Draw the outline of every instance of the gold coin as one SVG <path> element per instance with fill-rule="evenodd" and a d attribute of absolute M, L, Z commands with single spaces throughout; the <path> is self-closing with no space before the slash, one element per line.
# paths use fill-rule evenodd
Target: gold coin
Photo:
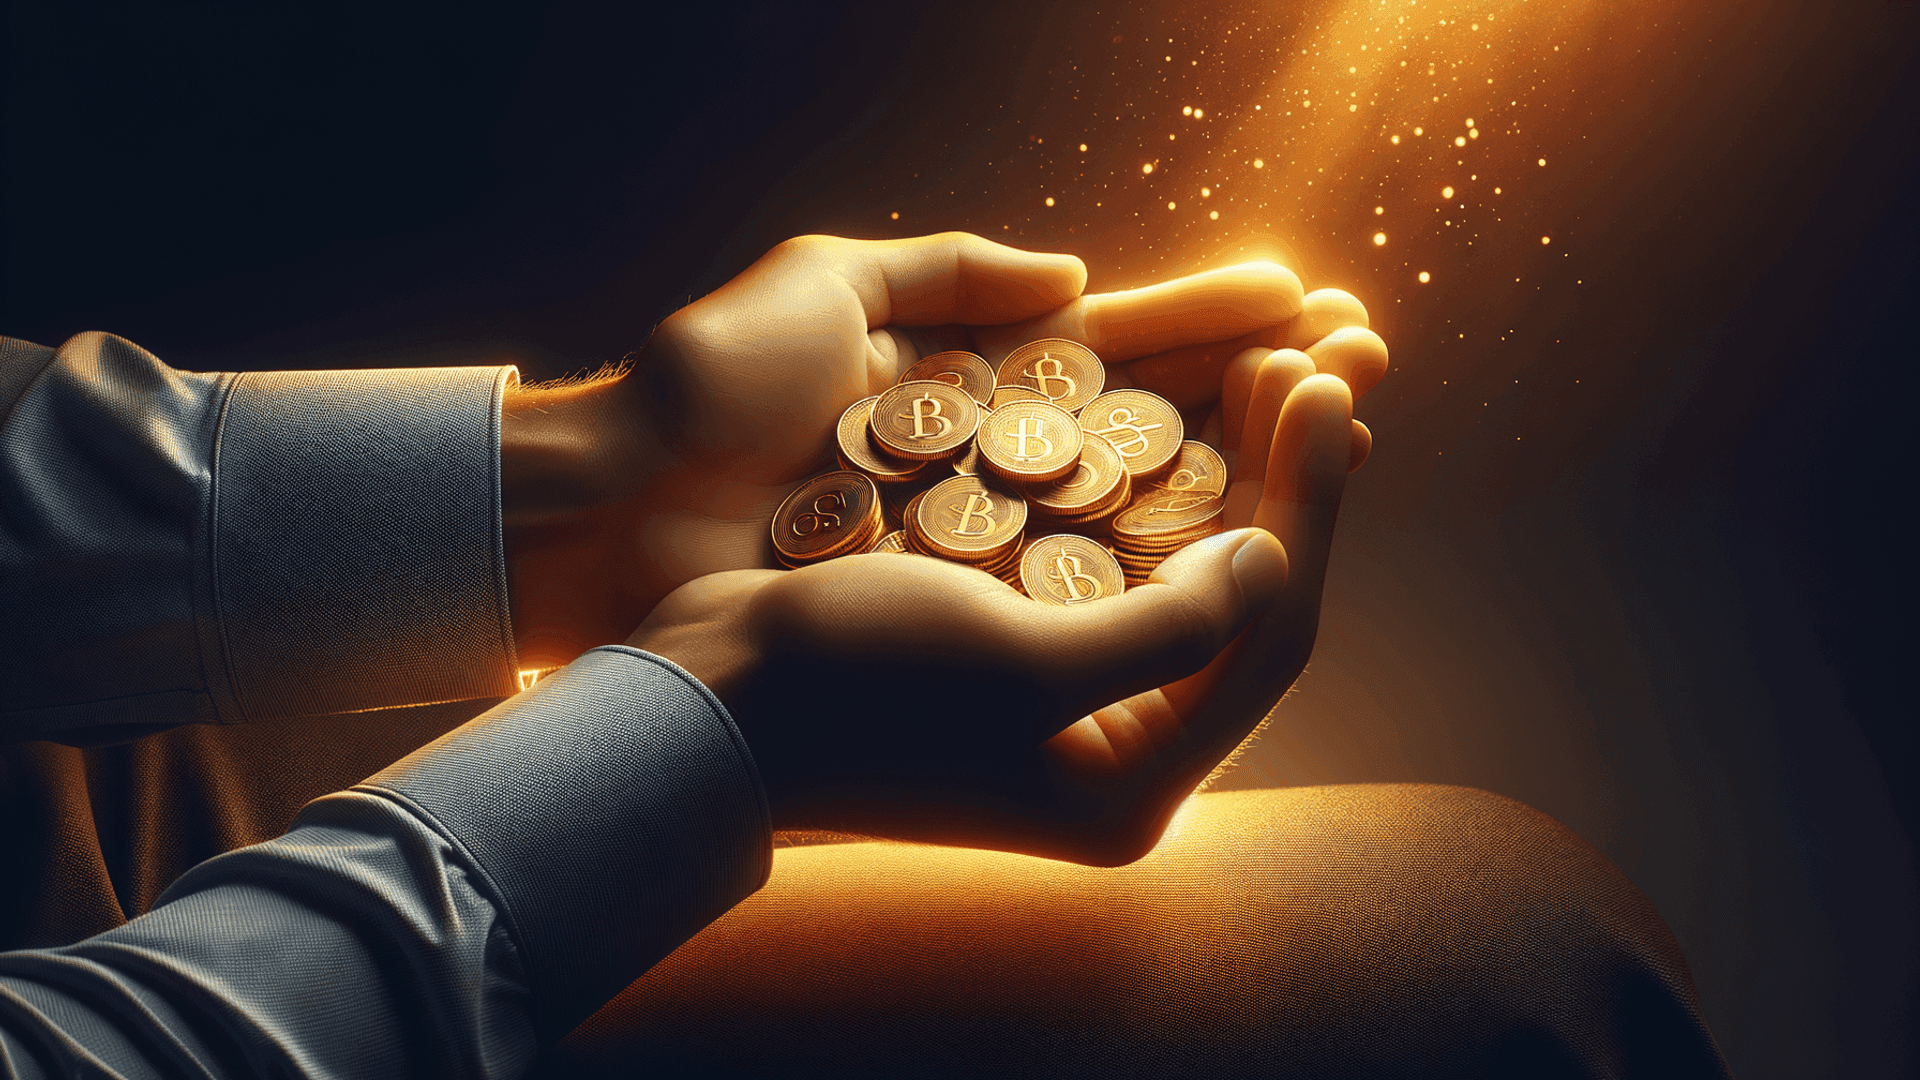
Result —
<path fill-rule="evenodd" d="M 903 383 L 911 381 L 932 380 L 947 382 L 964 390 L 979 404 L 986 405 L 991 401 L 996 387 L 994 370 L 983 358 L 973 353 L 961 350 L 953 350 L 930 355 L 913 364 L 897 381 Z"/>
<path fill-rule="evenodd" d="M 892 531 L 882 536 L 868 549 L 868 553 L 906 553 L 908 550 L 904 531 Z"/>
<path fill-rule="evenodd" d="M 1036 390 L 1021 386 L 996 386 L 990 407 L 998 408 L 1014 401 L 1024 400 L 1035 401 L 1049 401 L 1047 397 Z"/>
<path fill-rule="evenodd" d="M 1083 439 L 1083 446 L 1075 469 L 1052 483 L 1027 487 L 1022 491 L 1035 513 L 1053 516 L 1074 516 L 1104 508 L 1128 482 L 1128 474 L 1117 451 L 1105 437 L 1089 435 Z"/>
<path fill-rule="evenodd" d="M 1023 499 L 989 477 L 956 476 L 934 486 L 918 501 L 912 522 L 914 538 L 942 557 L 972 563 L 991 561 L 1019 542 L 1027 517 L 1027 507 Z"/>
<path fill-rule="evenodd" d="M 1028 343 L 1013 350 L 999 365 L 996 386 L 1016 386 L 1038 392 L 1054 404 L 1074 414 L 1101 393 L 1105 380 L 1105 369 L 1098 357 L 1084 345 L 1061 338 L 1049 338 Z"/>
<path fill-rule="evenodd" d="M 880 484 L 899 483 L 917 479 L 926 467 L 926 462 L 908 461 L 881 453 L 874 445 L 870 423 L 873 406 L 878 399 L 877 395 L 860 400 L 844 411 L 838 423 L 836 435 L 840 462 L 844 469 L 863 472 Z"/>
<path fill-rule="evenodd" d="M 981 426 L 976 439 L 980 462 L 1003 478 L 1022 484 L 1050 482 L 1071 473 L 1079 462 L 1085 437 L 1073 415 L 1047 402 L 1017 401 L 991 412 Z"/>
<path fill-rule="evenodd" d="M 857 471 L 833 471 L 807 480 L 786 498 L 773 516 L 771 528 L 774 547 L 781 560 L 790 565 L 815 562 L 865 549 L 879 530 L 881 517 L 879 492 L 871 479 Z"/>
<path fill-rule="evenodd" d="M 1021 561 L 1021 582 L 1028 595 L 1045 603 L 1066 606 L 1118 595 L 1125 590 L 1125 577 L 1121 565 L 1107 549 L 1093 540 L 1072 534 L 1060 534 L 1037 539 L 1028 545 Z"/>
<path fill-rule="evenodd" d="M 1219 454 L 1206 444 L 1191 440 L 1181 442 L 1179 450 L 1167 471 L 1153 485 L 1163 490 L 1219 495 L 1225 492 L 1228 480 L 1224 461 Z"/>
<path fill-rule="evenodd" d="M 1171 491 L 1155 491 L 1149 493 L 1115 518 L 1113 528 L 1116 544 L 1126 541 L 1137 541 L 1148 544 L 1171 537 L 1178 538 L 1206 528 L 1219 521 L 1226 502 L 1221 496 Z"/>
<path fill-rule="evenodd" d="M 979 414 L 978 404 L 962 389 L 942 381 L 924 380 L 899 384 L 879 395 L 872 410 L 870 425 L 880 448 L 891 455 L 917 461 L 945 459 L 963 448 L 974 436 Z"/>
<path fill-rule="evenodd" d="M 1080 415 L 1080 426 L 1087 431 L 1105 436 L 1114 444 L 1131 476 L 1136 479 L 1155 475 L 1169 465 L 1182 446 L 1184 435 L 1183 423 L 1177 409 L 1167 400 L 1149 392 L 1135 389 L 1122 389 L 1103 394 L 1088 403 Z"/>

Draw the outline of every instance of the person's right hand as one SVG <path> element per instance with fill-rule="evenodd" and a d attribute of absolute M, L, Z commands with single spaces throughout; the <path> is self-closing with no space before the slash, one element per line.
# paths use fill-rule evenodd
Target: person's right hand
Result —
<path fill-rule="evenodd" d="M 713 690 L 734 716 L 762 773 L 778 828 L 818 829 L 1014 851 L 1093 864 L 1125 863 L 1149 851 L 1182 799 L 1266 716 L 1304 666 L 1314 638 L 1329 543 L 1351 453 L 1351 393 L 1337 377 L 1312 374 L 1292 386 L 1277 414 L 1227 416 L 1244 442 L 1266 452 L 1243 454 L 1229 502 L 1234 530 L 1176 552 L 1141 588 L 1065 609 L 1031 601 L 979 570 L 913 555 L 874 554 L 848 557 L 794 571 L 735 571 L 701 577 L 667 596 L 627 642 L 676 661 Z"/>
<path fill-rule="evenodd" d="M 784 243 L 720 289 L 677 312 L 657 329 L 626 378 L 582 386 L 510 391 L 503 417 L 502 503 L 515 635 L 526 667 L 561 663 L 593 645 L 619 640 L 672 589 L 716 570 L 772 567 L 767 525 L 780 501 L 801 479 L 834 467 L 833 429 L 848 404 L 893 385 L 900 373 L 930 351 L 967 347 L 996 362 L 1018 343 L 1054 335 L 1082 341 L 1107 360 L 1116 386 L 1132 381 L 1165 394 L 1201 419 L 1223 393 L 1221 374 L 1231 353 L 1203 343 L 1236 338 L 1280 344 L 1287 335 L 1365 323 L 1364 308 L 1328 321 L 1322 292 L 1305 304 L 1298 277 L 1273 263 L 1247 263 L 1118 293 L 1081 296 L 1086 271 L 1075 257 L 1026 252 L 960 232 L 883 242 L 806 236 Z M 1333 337 L 1308 363 L 1348 377 L 1385 349 L 1362 328 L 1359 352 Z"/>

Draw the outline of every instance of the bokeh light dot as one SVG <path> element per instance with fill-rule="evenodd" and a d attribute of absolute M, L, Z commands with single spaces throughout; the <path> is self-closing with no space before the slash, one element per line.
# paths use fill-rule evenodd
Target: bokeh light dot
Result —
<path fill-rule="evenodd" d="M 1428 283 L 1431 279 L 1430 273 L 1426 271 L 1421 271 L 1418 276 L 1418 280 L 1422 283 Z"/>

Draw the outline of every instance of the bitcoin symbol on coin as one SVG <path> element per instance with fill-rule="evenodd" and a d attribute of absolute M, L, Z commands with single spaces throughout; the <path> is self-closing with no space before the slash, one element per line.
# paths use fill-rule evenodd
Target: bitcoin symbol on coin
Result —
<path fill-rule="evenodd" d="M 1062 361 L 1044 353 L 1024 375 L 1034 381 L 1041 393 L 1045 394 L 1051 400 L 1056 401 L 1073 395 L 1077 389 L 1077 381 L 1064 373 L 1064 366 Z M 1053 393 L 1049 388 L 1049 384 L 1055 381 L 1065 383 L 1065 390 L 1058 394 Z M 1051 364 L 1051 371 L 1046 366 Z"/>
<path fill-rule="evenodd" d="M 1053 567 L 1047 573 L 1048 580 L 1059 584 L 1067 604 L 1082 602 L 1099 598 L 1104 591 L 1098 579 L 1085 573 L 1080 559 L 1062 549 L 1056 554 Z M 1086 583 L 1087 591 L 1082 591 L 1080 582 Z"/>
<path fill-rule="evenodd" d="M 1145 432 L 1164 427 L 1160 422 L 1141 425 L 1132 410 L 1124 406 L 1117 406 L 1110 411 L 1108 418 L 1109 427 L 1094 432 L 1109 438 L 1124 459 L 1134 457 L 1148 449 L 1149 443 Z M 1122 438 L 1118 435 L 1123 431 L 1131 433 Z"/>
<path fill-rule="evenodd" d="M 911 437 L 915 439 L 928 439 L 945 437 L 952 429 L 952 422 L 944 416 L 942 406 L 939 400 L 925 394 L 913 400 L 910 414 L 898 414 L 900 419 L 911 419 L 914 426 Z M 925 423 L 929 420 L 937 421 L 940 429 L 930 432 L 926 430 Z M 930 406 L 929 410 L 922 410 L 922 404 Z"/>
<path fill-rule="evenodd" d="M 1021 459 L 1033 459 L 1051 455 L 1054 451 L 1053 441 L 1044 435 L 1045 419 L 1033 417 L 1021 417 L 1017 431 L 1004 432 L 1004 437 L 1015 442 L 1014 457 Z M 1043 445 L 1044 449 L 1034 452 L 1029 451 L 1029 440 Z"/>
<path fill-rule="evenodd" d="M 960 515 L 958 523 L 947 531 L 958 537 L 976 537 L 988 535 L 997 523 L 992 512 L 993 507 L 992 500 L 978 492 L 969 492 L 965 506 L 948 507 Z M 981 523 L 979 529 L 970 529 L 969 524 L 976 519 Z"/>
<path fill-rule="evenodd" d="M 1147 514 L 1176 513 L 1192 509 L 1205 504 L 1212 500 L 1216 496 L 1208 495 L 1200 495 L 1185 499 L 1170 499 L 1166 505 L 1156 505 L 1149 507 Z"/>
<path fill-rule="evenodd" d="M 829 492 L 814 500 L 811 511 L 797 515 L 790 526 L 795 536 L 803 538 L 841 526 L 841 518 L 833 511 L 846 508 L 845 496 L 837 492 Z"/>

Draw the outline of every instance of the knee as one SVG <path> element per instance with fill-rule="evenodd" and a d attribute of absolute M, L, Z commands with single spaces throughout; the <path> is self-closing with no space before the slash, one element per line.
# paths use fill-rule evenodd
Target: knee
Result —
<path fill-rule="evenodd" d="M 1522 803 L 1483 791 L 1431 785 L 1357 785 L 1242 794 L 1222 812 L 1235 821 L 1247 883 L 1267 882 L 1244 938 L 1264 964 L 1245 989 L 1272 1009 L 1272 1031 L 1316 1033 L 1311 1040 L 1343 1060 L 1369 1056 L 1368 1075 L 1441 1075 L 1453 1066 L 1482 1075 L 1722 1075 L 1718 1056 L 1701 1020 L 1679 946 L 1651 904 L 1607 858 L 1562 824 Z M 1329 1024 L 1300 1013 L 1306 1001 L 1315 1017 L 1344 1017 Z"/>

